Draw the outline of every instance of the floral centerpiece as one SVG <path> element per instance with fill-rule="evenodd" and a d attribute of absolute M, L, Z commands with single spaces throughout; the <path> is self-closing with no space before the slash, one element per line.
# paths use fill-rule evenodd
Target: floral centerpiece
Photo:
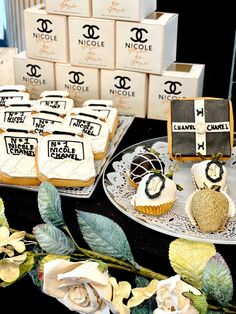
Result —
<path fill-rule="evenodd" d="M 42 183 L 39 188 L 38 195 L 38 208 L 44 223 L 34 227 L 33 234 L 28 234 L 24 231 L 16 231 L 9 226 L 5 212 L 3 201 L 0 201 L 0 287 L 6 288 L 27 274 L 31 276 L 33 284 L 37 285 L 42 292 L 56 299 L 72 311 L 80 313 L 96 313 L 147 314 L 151 313 L 158 314 L 170 313 L 187 314 L 203 314 L 236 313 L 236 304 L 232 303 L 233 293 L 233 282 L 230 270 L 223 258 L 216 250 L 213 244 L 193 242 L 182 239 L 176 239 L 169 246 L 169 259 L 172 267 L 176 274 L 169 278 L 137 264 L 132 253 L 129 243 L 122 229 L 112 220 L 100 215 L 77 211 L 77 222 L 83 236 L 90 249 L 82 248 L 74 239 L 63 218 L 60 196 L 56 188 L 48 183 Z M 113 269 L 121 270 L 134 273 L 136 277 L 136 284 L 132 287 L 128 281 L 118 281 L 113 274 Z"/>

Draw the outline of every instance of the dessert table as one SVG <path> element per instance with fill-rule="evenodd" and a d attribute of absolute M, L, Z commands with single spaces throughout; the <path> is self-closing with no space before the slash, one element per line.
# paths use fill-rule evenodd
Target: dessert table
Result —
<path fill-rule="evenodd" d="M 103 186 L 101 178 L 91 197 L 86 199 L 61 196 L 63 213 L 66 223 L 74 237 L 83 248 L 87 247 L 77 226 L 76 219 L 76 210 L 79 210 L 103 215 L 113 220 L 122 228 L 126 235 L 130 244 L 132 252 L 138 264 L 168 276 L 174 275 L 168 257 L 168 251 L 169 245 L 175 238 L 175 237 L 153 230 L 131 219 L 118 210 L 111 202 L 106 195 Z M 31 313 L 70 313 L 70 311 L 56 300 L 44 294 L 35 287 L 28 275 L 11 286 L 0 290 L 1 299 L 9 313 L 22 313 L 26 314 Z M 3 200 L 5 207 L 5 211 L 11 228 L 22 230 L 32 234 L 32 228 L 36 225 L 42 223 L 37 206 L 37 192 L 18 189 L 11 187 L 0 186 L 0 196 Z M 167 126 L 165 121 L 159 121 L 147 119 L 135 118 L 118 147 L 115 154 L 133 144 L 156 137 L 166 136 L 167 132 Z M 225 259 L 231 271 L 234 281 L 236 280 L 236 270 L 235 263 L 232 253 L 235 247 L 234 245 L 226 244 L 216 244 L 216 249 Z M 133 275 L 117 271 L 116 277 L 122 280 L 132 280 Z"/>

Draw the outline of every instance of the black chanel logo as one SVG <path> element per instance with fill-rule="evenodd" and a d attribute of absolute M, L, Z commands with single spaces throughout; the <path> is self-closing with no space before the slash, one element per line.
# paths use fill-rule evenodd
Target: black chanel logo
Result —
<path fill-rule="evenodd" d="M 180 82 L 176 81 L 167 81 L 163 84 L 168 85 L 169 83 L 169 90 L 163 90 L 168 94 L 172 94 L 177 95 L 181 94 L 181 91 L 177 91 L 177 86 L 182 86 L 182 84 Z"/>
<path fill-rule="evenodd" d="M 69 82 L 73 84 L 77 84 L 80 85 L 84 84 L 84 81 L 80 81 L 80 76 L 84 76 L 84 74 L 80 72 L 71 71 L 70 70 L 69 75 L 73 75 L 73 80 L 70 79 Z"/>
<path fill-rule="evenodd" d="M 131 88 L 130 86 L 126 86 L 128 80 L 130 83 L 131 79 L 128 77 L 117 76 L 116 75 L 115 80 L 119 80 L 119 85 L 115 84 L 114 86 L 118 89 L 122 89 L 127 90 Z"/>
<path fill-rule="evenodd" d="M 95 36 L 95 29 L 98 30 L 99 30 L 99 27 L 95 25 L 84 25 L 83 28 L 84 29 L 88 28 L 87 29 L 88 35 L 84 34 L 82 35 L 86 38 L 89 39 L 93 39 L 95 40 L 99 38 L 100 37 L 99 35 Z"/>
<path fill-rule="evenodd" d="M 136 38 L 134 38 L 130 37 L 130 38 L 133 42 L 137 42 L 144 43 L 148 41 L 148 39 L 143 39 L 144 33 L 146 33 L 147 35 L 148 31 L 146 29 L 142 28 L 135 28 L 137 27 L 133 28 L 132 27 L 131 32 L 136 32 L 135 35 Z"/>
<path fill-rule="evenodd" d="M 37 78 L 41 77 L 41 74 L 37 74 L 37 71 L 42 69 L 41 68 L 41 67 L 37 65 L 29 64 L 25 67 L 29 68 L 29 71 L 31 72 L 27 72 L 27 75 L 31 77 L 35 77 Z"/>
<path fill-rule="evenodd" d="M 49 29 L 49 24 L 53 25 L 52 24 L 52 22 L 50 20 L 46 19 L 39 19 L 38 18 L 37 23 L 40 22 L 41 22 L 41 28 L 37 28 L 38 31 L 41 32 L 47 33 L 51 33 L 52 32 L 51 28 L 49 31 L 48 27 Z"/>

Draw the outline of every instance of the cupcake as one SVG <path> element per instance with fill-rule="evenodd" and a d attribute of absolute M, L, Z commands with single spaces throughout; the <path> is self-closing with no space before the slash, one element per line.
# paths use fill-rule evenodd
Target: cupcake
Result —
<path fill-rule="evenodd" d="M 214 232 L 221 231 L 225 230 L 227 222 L 229 218 L 234 216 L 235 212 L 235 206 L 231 198 L 224 192 L 218 191 L 211 189 L 206 188 L 192 193 L 188 199 L 185 207 L 186 213 L 192 224 L 197 227 L 203 232 Z"/>
<path fill-rule="evenodd" d="M 177 191 L 176 185 L 172 180 L 159 173 L 147 173 L 142 179 L 138 187 L 135 195 L 131 198 L 131 203 L 135 209 L 143 213 L 153 215 L 160 215 L 166 212 L 171 209 L 175 202 L 176 198 L 176 189 Z"/>
<path fill-rule="evenodd" d="M 214 186 L 219 186 L 220 190 L 225 191 L 226 191 L 227 185 L 226 187 L 227 181 L 227 171 L 225 166 L 218 160 L 206 160 L 199 163 L 194 164 L 191 169 L 194 182 L 197 189 L 202 189 L 206 187 L 210 189 Z"/>
<path fill-rule="evenodd" d="M 157 154 L 150 152 L 146 152 L 148 153 L 140 153 L 134 156 L 134 157 L 130 165 L 130 169 L 128 173 L 128 176 L 130 184 L 135 188 L 137 188 L 143 177 L 147 174 L 151 172 L 151 170 L 159 170 L 161 174 L 164 174 L 165 166 L 163 161 L 159 158 Z"/>

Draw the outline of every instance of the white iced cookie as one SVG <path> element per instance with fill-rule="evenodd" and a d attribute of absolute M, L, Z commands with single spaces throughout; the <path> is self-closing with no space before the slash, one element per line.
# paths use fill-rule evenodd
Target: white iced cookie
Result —
<path fill-rule="evenodd" d="M 29 100 L 30 96 L 29 93 L 24 92 L 12 91 L 8 90 L 10 91 L 1 90 L 3 91 L 0 91 L 0 109 L 5 107 L 8 102 L 11 101 L 15 100 L 18 101 L 25 100 Z"/>
<path fill-rule="evenodd" d="M 56 186 L 74 186 L 83 187 L 91 185 L 94 182 L 96 174 L 94 162 L 94 157 L 91 144 L 79 136 L 73 133 L 56 131 L 48 136 L 44 136 L 40 139 L 36 153 L 36 161 L 38 176 L 41 181 L 46 181 L 50 182 Z"/>
<path fill-rule="evenodd" d="M 32 114 L 30 116 L 29 115 L 25 121 L 25 122 L 32 126 L 32 128 L 36 134 L 42 135 L 45 130 L 45 128 L 51 125 L 54 126 L 60 125 L 62 122 L 63 120 L 64 119 L 57 114 L 52 112 L 42 112 L 38 113 Z"/>
<path fill-rule="evenodd" d="M 216 160 L 206 160 L 201 162 L 193 165 L 191 170 L 192 172 L 192 176 L 197 189 L 202 189 L 206 187 L 206 186 L 210 189 L 215 185 L 220 186 L 222 191 L 226 191 L 227 187 L 227 170 L 226 168 L 220 161 Z"/>
<path fill-rule="evenodd" d="M 29 132 L 23 129 L 23 123 L 19 129 L 9 129 L 5 132 L 0 135 L 0 149 L 1 153 L 0 160 L 0 182 L 7 184 L 24 185 L 39 185 L 40 181 L 38 180 L 37 175 L 35 163 L 35 152 L 39 139 L 38 135 Z"/>
<path fill-rule="evenodd" d="M 64 118 L 63 122 L 63 126 L 68 127 L 72 127 L 82 129 L 84 139 L 85 139 L 91 142 L 94 154 L 94 158 L 97 160 L 103 159 L 106 155 L 108 149 L 109 141 L 109 128 L 107 124 L 99 119 L 96 115 L 92 115 L 84 112 L 77 113 L 77 115 L 73 114 Z"/>
<path fill-rule="evenodd" d="M 143 177 L 138 187 L 136 194 L 132 197 L 131 204 L 138 210 L 146 214 L 159 215 L 164 213 L 168 211 L 174 205 L 176 198 L 176 185 L 173 180 L 166 177 L 159 173 L 149 173 Z"/>
<path fill-rule="evenodd" d="M 118 112 L 117 108 L 113 107 L 113 102 L 109 100 L 89 100 L 85 102 L 84 101 L 83 108 L 88 108 L 95 112 L 97 112 L 101 114 L 103 119 L 108 123 L 110 132 L 110 136 L 111 140 L 113 138 L 117 128 L 118 124 Z"/>
<path fill-rule="evenodd" d="M 38 111 L 46 111 L 56 113 L 60 115 L 65 115 L 70 113 L 74 105 L 74 103 L 72 99 L 60 96 L 54 95 L 56 96 L 50 95 L 52 96 L 49 96 L 38 99 L 37 103 L 36 103 Z"/>
<path fill-rule="evenodd" d="M 32 110 L 34 110 L 34 108 L 31 104 L 23 103 L 22 104 L 17 102 L 17 104 L 6 105 L 5 109 L 4 109 L 0 111 L 0 123 L 19 124 L 25 123 L 25 121 L 27 117 L 31 116 Z"/>

